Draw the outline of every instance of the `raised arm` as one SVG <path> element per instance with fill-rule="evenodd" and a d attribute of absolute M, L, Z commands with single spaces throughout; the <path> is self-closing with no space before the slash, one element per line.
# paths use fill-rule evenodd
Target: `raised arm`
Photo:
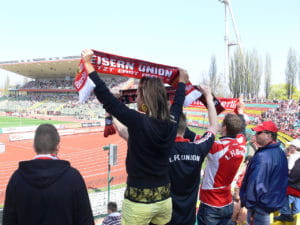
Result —
<path fill-rule="evenodd" d="M 115 118 L 113 118 L 113 123 L 120 137 L 124 138 L 123 139 L 127 141 L 129 136 L 128 133 L 128 131 L 127 127 L 118 120 Z"/>
<path fill-rule="evenodd" d="M 137 121 L 139 114 L 137 111 L 129 109 L 129 108 L 118 100 L 110 91 L 106 86 L 106 85 L 99 77 L 92 64 L 91 65 L 91 60 L 93 55 L 93 51 L 89 49 L 85 49 L 87 50 L 83 50 L 81 55 L 86 69 L 89 74 L 89 78 L 94 82 L 96 86 L 94 90 L 94 92 L 98 100 L 102 103 L 105 110 L 113 116 L 115 117 L 127 126 L 131 123 L 135 123 Z"/>
<path fill-rule="evenodd" d="M 198 87 L 199 89 L 205 97 L 207 102 L 208 115 L 209 123 L 208 131 L 210 131 L 215 134 L 217 133 L 219 127 L 218 122 L 217 114 L 215 106 L 213 100 L 213 98 L 210 87 L 204 86 L 203 85 Z"/>
<path fill-rule="evenodd" d="M 245 104 L 243 100 L 243 96 L 240 96 L 239 98 L 239 102 L 237 104 L 236 112 L 240 119 L 242 120 L 243 124 L 242 130 L 241 133 L 243 133 L 246 138 L 246 127 L 248 120 L 249 122 L 249 118 L 245 112 Z"/>
<path fill-rule="evenodd" d="M 170 111 L 171 115 L 173 115 L 176 122 L 178 123 L 180 115 L 181 114 L 184 101 L 185 97 L 185 84 L 188 83 L 189 79 L 189 78 L 188 74 L 186 70 L 180 69 L 179 72 L 179 81 L 177 89 L 175 94 L 174 101 L 171 107 Z"/>

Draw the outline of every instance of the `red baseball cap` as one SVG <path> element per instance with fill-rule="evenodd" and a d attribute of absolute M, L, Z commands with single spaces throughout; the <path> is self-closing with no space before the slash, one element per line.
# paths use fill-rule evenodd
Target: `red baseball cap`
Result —
<path fill-rule="evenodd" d="M 251 129 L 257 132 L 262 131 L 270 131 L 275 133 L 278 132 L 278 128 L 277 128 L 276 124 L 271 121 L 265 121 L 263 122 L 259 125 Z"/>

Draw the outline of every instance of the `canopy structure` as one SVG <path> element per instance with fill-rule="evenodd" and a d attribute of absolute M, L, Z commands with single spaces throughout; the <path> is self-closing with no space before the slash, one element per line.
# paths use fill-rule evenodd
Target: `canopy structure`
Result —
<path fill-rule="evenodd" d="M 67 77 L 74 77 L 76 73 L 80 59 L 80 56 L 67 56 L 65 57 L 39 58 L 34 59 L 6 61 L 0 62 L 0 67 L 1 69 L 16 73 L 32 79 L 64 79 Z"/>

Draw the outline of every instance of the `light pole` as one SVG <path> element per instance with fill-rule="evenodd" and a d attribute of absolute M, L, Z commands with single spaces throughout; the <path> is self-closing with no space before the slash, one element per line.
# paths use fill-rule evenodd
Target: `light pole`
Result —
<path fill-rule="evenodd" d="M 225 46 L 224 71 L 224 75 L 226 78 L 229 77 L 229 63 L 230 65 L 229 58 L 230 55 L 229 50 L 230 46 L 237 45 L 239 46 L 243 59 L 243 64 L 245 64 L 244 61 L 244 56 L 240 41 L 240 40 L 236 24 L 234 15 L 233 14 L 230 3 L 230 0 L 219 0 L 219 2 L 223 3 L 225 7 L 225 37 L 224 35 Z M 231 19 L 232 21 L 235 34 L 236 38 L 236 42 L 229 42 L 229 32 L 228 13 L 231 15 Z"/>
<path fill-rule="evenodd" d="M 115 144 L 110 144 L 108 145 L 103 147 L 103 148 L 104 151 L 108 150 L 108 171 L 107 186 L 108 198 L 107 202 L 111 201 L 110 200 L 110 185 L 114 178 L 115 177 L 110 177 L 110 172 L 112 164 L 113 165 L 117 165 L 117 145 Z"/>

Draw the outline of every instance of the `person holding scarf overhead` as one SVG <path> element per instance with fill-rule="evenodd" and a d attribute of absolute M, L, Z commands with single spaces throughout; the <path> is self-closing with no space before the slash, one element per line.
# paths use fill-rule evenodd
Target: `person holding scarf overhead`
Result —
<path fill-rule="evenodd" d="M 154 224 L 165 224 L 170 221 L 172 212 L 172 202 L 170 196 L 169 164 L 168 157 L 176 136 L 178 123 L 185 97 L 185 85 L 188 81 L 188 75 L 186 71 L 180 69 L 179 81 L 173 104 L 173 114 L 171 115 L 169 109 L 166 90 L 162 81 L 158 78 L 154 78 L 144 77 L 140 80 L 137 92 L 137 104 L 139 112 L 129 108 L 118 100 L 109 90 L 100 78 L 91 63 L 93 51 L 88 49 L 82 51 L 82 57 L 85 68 L 89 74 L 89 77 L 95 85 L 94 92 L 98 100 L 102 103 L 105 110 L 125 125 L 128 129 L 128 147 L 126 160 L 127 182 L 122 209 L 122 224 L 134 225 L 135 224 L 142 225 L 151 223 Z"/>

